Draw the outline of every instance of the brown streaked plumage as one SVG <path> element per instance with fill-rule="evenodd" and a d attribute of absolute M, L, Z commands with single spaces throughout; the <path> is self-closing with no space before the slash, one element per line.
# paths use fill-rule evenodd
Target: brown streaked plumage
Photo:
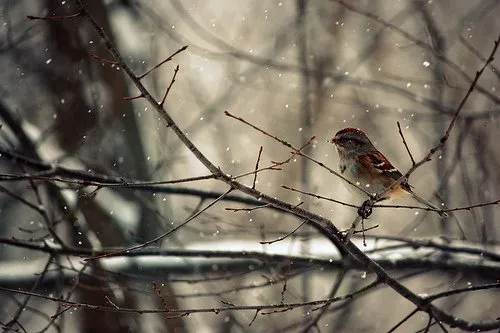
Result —
<path fill-rule="evenodd" d="M 341 172 L 347 179 L 356 184 L 367 189 L 370 193 L 382 193 L 396 181 L 403 176 L 373 144 L 364 132 L 357 128 L 344 128 L 336 133 L 334 137 L 327 142 L 334 143 L 339 156 L 339 168 Z M 424 199 L 420 197 L 413 192 L 411 187 L 405 179 L 402 183 L 394 187 L 390 192 L 386 194 L 386 198 L 398 197 L 405 194 L 409 194 L 421 203 L 437 211 L 442 215 L 448 215 L 440 210 L 441 209 Z"/>

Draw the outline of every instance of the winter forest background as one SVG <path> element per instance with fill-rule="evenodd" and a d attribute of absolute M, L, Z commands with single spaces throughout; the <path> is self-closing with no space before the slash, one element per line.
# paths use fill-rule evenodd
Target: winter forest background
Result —
<path fill-rule="evenodd" d="M 351 1 L 95 0 L 89 1 L 7 0 L 0 2 L 0 325 L 3 332 L 429 332 L 499 331 L 500 327 L 500 208 L 500 151 L 498 147 L 500 62 L 494 58 L 500 32 L 500 4 L 497 0 L 459 1 Z M 403 173 L 426 157 L 431 157 L 408 177 L 416 192 L 450 211 L 448 219 L 421 208 L 412 200 L 377 204 L 369 218 L 363 221 L 365 232 L 344 243 L 340 237 L 358 215 L 358 208 L 365 198 L 353 195 L 333 172 L 337 170 L 337 155 L 327 140 L 344 127 L 361 127 Z"/>

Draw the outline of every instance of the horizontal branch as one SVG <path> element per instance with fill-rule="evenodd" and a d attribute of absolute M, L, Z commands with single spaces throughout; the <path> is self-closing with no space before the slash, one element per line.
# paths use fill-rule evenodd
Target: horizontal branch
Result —
<path fill-rule="evenodd" d="M 102 259 L 102 265 L 114 273 L 135 273 L 134 277 L 166 276 L 190 274 L 220 274 L 225 271 L 222 267 L 236 271 L 247 271 L 250 264 L 257 270 L 266 270 L 274 267 L 280 263 L 293 261 L 296 267 L 315 267 L 319 270 L 324 269 L 365 269 L 358 261 L 344 261 L 342 257 L 333 247 L 328 246 L 323 239 L 314 238 L 310 240 L 318 250 L 304 255 L 299 250 L 290 252 L 292 240 L 284 239 L 264 252 L 258 241 L 217 241 L 217 250 L 213 250 L 215 242 L 202 242 L 193 244 L 191 249 L 174 249 L 148 248 L 130 252 L 117 254 L 112 258 Z M 367 246 L 364 250 L 365 254 L 384 268 L 394 270 L 414 269 L 427 271 L 432 270 L 450 271 L 493 278 L 500 276 L 500 261 L 483 256 L 472 243 L 460 242 L 440 245 L 437 241 L 390 241 L 372 238 L 367 239 Z M 26 249 L 70 259 L 75 268 L 83 267 L 83 258 L 113 253 L 123 249 L 115 248 L 96 251 L 91 249 L 67 248 L 41 243 L 33 243 L 10 239 L 0 238 L 0 244 Z M 0 286 L 21 287 L 27 285 L 35 279 L 35 275 L 41 270 L 45 262 L 34 260 L 30 262 L 23 260 L 22 264 L 18 261 L 4 261 L 0 273 Z M 52 275 L 48 274 L 44 280 L 44 284 L 51 284 L 61 277 L 57 274 Z M 67 279 L 67 283 L 71 283 L 74 273 L 65 271 L 64 275 Z M 491 248 L 489 252 L 495 251 L 500 252 L 498 246 Z M 219 268 L 214 272 L 214 265 Z M 181 262 L 178 258 L 185 258 Z"/>
<path fill-rule="evenodd" d="M 217 314 L 221 312 L 234 311 L 257 310 L 269 310 L 292 309 L 301 308 L 307 306 L 315 306 L 326 305 L 341 301 L 348 300 L 369 290 L 379 284 L 378 280 L 354 292 L 346 295 L 327 299 L 296 303 L 288 303 L 261 305 L 254 305 L 224 306 L 220 307 L 219 304 L 206 308 L 174 309 L 157 308 L 149 309 L 145 309 L 123 308 L 115 306 L 103 306 L 84 303 L 68 300 L 64 300 L 60 298 L 36 293 L 32 292 L 6 288 L 0 286 L 0 290 L 16 294 L 27 295 L 55 302 L 64 306 L 71 306 L 76 308 L 93 310 L 105 312 L 132 313 L 138 314 L 159 313 L 179 314 L 204 313 L 213 313 Z"/>

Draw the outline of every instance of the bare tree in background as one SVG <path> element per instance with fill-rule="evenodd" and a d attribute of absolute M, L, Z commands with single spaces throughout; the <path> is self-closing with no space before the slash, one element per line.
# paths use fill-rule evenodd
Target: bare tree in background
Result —
<path fill-rule="evenodd" d="M 500 157 L 496 137 L 500 99 L 497 52 L 500 30 L 498 1 L 236 1 L 28 1 L 7 0 L 1 3 L 0 73 L 0 328 L 5 332 L 429 332 L 499 331 L 500 246 L 498 172 Z M 378 202 L 378 196 L 352 196 L 337 169 L 336 154 L 326 140 L 343 127 L 362 127 L 376 144 L 408 176 L 417 193 L 444 207 L 447 219 L 412 202 Z M 357 218 L 361 222 L 352 241 L 345 240 L 343 234 Z"/>

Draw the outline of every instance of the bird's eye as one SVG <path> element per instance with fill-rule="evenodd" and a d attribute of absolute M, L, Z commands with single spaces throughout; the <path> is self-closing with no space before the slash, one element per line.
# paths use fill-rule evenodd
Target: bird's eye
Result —
<path fill-rule="evenodd" d="M 343 144 L 347 146 L 352 146 L 350 147 L 357 146 L 361 143 L 358 140 L 354 139 L 349 139 L 351 138 L 347 139 L 347 138 L 343 140 L 342 143 Z"/>

